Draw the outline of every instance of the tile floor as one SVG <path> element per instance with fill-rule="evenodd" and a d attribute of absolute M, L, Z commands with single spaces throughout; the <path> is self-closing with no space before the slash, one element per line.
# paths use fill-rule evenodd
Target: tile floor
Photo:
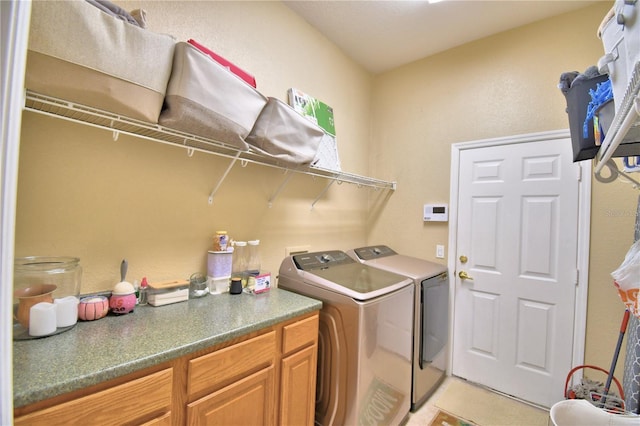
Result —
<path fill-rule="evenodd" d="M 439 410 L 436 404 L 442 394 L 448 386 L 455 382 L 464 383 L 468 383 L 463 380 L 455 377 L 447 377 L 439 387 L 423 405 L 414 413 L 410 413 L 409 417 L 404 426 L 428 426 L 435 418 Z M 501 412 L 509 412 L 512 410 L 521 414 L 523 403 L 496 393 L 492 393 L 491 398 L 495 401 L 500 401 Z M 546 412 L 541 412 L 543 419 L 537 418 L 531 424 L 541 424 L 548 425 Z M 460 415 L 460 413 L 453 412 L 449 414 Z M 492 426 L 488 424 L 478 426 Z M 531 407 L 527 405 L 529 411 Z M 540 413 L 535 416 L 539 417 Z M 514 424 L 514 426 L 522 426 Z"/>
<path fill-rule="evenodd" d="M 405 424 L 405 426 L 428 426 L 436 416 L 439 410 L 435 405 L 435 403 L 438 399 L 439 395 L 443 392 L 447 385 L 453 380 L 459 380 L 452 377 L 447 377 L 440 386 L 418 410 L 414 413 L 410 413 L 409 418 Z"/>

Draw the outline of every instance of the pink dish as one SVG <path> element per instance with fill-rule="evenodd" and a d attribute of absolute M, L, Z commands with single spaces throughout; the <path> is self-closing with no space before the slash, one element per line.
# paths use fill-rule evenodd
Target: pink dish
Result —
<path fill-rule="evenodd" d="M 78 318 L 84 321 L 88 321 L 100 319 L 107 315 L 109 308 L 109 302 L 107 298 L 103 296 L 95 296 L 93 297 L 85 297 L 81 299 L 78 308 Z"/>
<path fill-rule="evenodd" d="M 113 313 L 118 315 L 125 314 L 133 311 L 135 307 L 136 303 L 136 298 L 135 293 L 125 294 L 117 294 L 113 293 L 110 298 L 109 305 Z"/>

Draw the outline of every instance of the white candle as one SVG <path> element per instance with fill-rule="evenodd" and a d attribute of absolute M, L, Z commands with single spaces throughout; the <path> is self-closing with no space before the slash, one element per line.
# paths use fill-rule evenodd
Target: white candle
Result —
<path fill-rule="evenodd" d="M 54 333 L 56 330 L 56 307 L 53 303 L 41 302 L 31 307 L 29 321 L 29 335 L 34 336 L 45 336 Z"/>
<path fill-rule="evenodd" d="M 56 307 L 56 323 L 57 327 L 68 327 L 76 324 L 78 317 L 78 307 L 79 301 L 76 297 L 72 296 L 68 296 L 66 297 L 53 300 Z"/>

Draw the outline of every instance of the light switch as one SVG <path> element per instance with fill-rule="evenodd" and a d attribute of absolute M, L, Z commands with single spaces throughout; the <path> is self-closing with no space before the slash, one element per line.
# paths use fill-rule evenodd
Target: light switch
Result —
<path fill-rule="evenodd" d="M 444 258 L 445 256 L 444 251 L 445 253 L 445 246 L 443 245 L 436 245 L 436 258 Z"/>

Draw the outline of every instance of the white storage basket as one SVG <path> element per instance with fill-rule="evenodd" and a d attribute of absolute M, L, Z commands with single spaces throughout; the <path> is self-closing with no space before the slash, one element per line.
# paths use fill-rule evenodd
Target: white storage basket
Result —
<path fill-rule="evenodd" d="M 167 89 L 165 105 L 160 115 L 159 123 L 164 126 L 211 139 L 231 146 L 245 152 L 249 147 L 245 141 L 267 101 L 266 97 L 229 70 L 192 45 L 185 42 L 176 43 L 172 70 Z"/>
<path fill-rule="evenodd" d="M 175 41 L 171 36 L 151 32 L 114 17 L 83 1 L 34 1 L 32 7 L 31 22 L 25 83 L 27 88 L 36 92 L 149 122 L 156 123 L 161 110 L 171 70 Z"/>

